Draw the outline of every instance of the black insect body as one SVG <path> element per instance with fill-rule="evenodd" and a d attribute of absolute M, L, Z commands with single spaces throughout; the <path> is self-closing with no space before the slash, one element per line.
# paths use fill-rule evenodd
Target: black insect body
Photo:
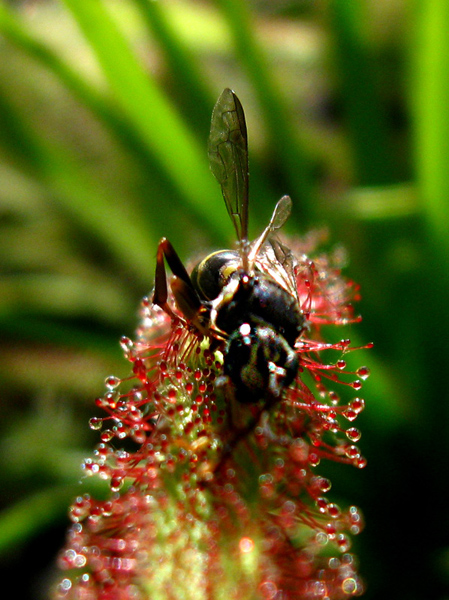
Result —
<path fill-rule="evenodd" d="M 193 270 L 191 274 L 192 283 L 202 300 L 207 301 L 216 299 L 223 289 L 232 274 L 238 267 L 240 263 L 240 256 L 238 252 L 230 250 L 221 250 L 211 254 L 201 261 Z"/>
<path fill-rule="evenodd" d="M 239 242 L 239 251 L 223 250 L 211 254 L 201 261 L 189 275 L 172 246 L 164 237 L 159 243 L 153 301 L 173 317 L 169 304 L 164 257 L 173 273 L 171 287 L 176 304 L 183 315 L 199 332 L 210 338 L 223 354 L 223 375 L 227 382 L 227 388 L 239 403 L 255 403 L 263 400 L 267 405 L 278 401 L 284 392 L 294 381 L 298 373 L 299 361 L 294 346 L 304 327 L 304 316 L 299 305 L 294 276 L 294 260 L 289 250 L 271 236 L 287 221 L 291 208 L 291 199 L 285 195 L 277 204 L 269 224 L 261 235 L 252 243 L 248 243 L 248 158 L 246 125 L 243 109 L 236 95 L 230 89 L 225 89 L 217 102 L 213 112 L 209 142 L 209 156 L 212 171 L 220 184 L 227 209 L 234 224 Z"/>
<path fill-rule="evenodd" d="M 291 384 L 298 373 L 299 363 L 296 353 L 283 337 L 275 332 L 273 328 L 265 326 L 252 327 L 248 324 L 244 324 L 230 336 L 224 361 L 224 373 L 229 379 L 233 388 L 236 400 L 242 403 L 256 403 L 262 398 L 271 403 L 281 398 L 283 390 Z"/>

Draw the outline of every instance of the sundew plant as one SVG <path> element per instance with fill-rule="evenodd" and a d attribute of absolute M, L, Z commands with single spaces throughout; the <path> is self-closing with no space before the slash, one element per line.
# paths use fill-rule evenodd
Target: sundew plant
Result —
<path fill-rule="evenodd" d="M 75 500 L 70 509 L 72 524 L 66 549 L 60 555 L 59 564 L 71 573 L 59 583 L 57 598 L 125 599 L 129 598 L 280 599 L 340 599 L 361 595 L 364 588 L 351 547 L 351 536 L 361 532 L 363 519 L 356 506 L 341 507 L 327 495 L 332 483 L 318 473 L 321 460 L 334 460 L 362 468 L 366 462 L 356 444 L 361 434 L 353 423 L 365 404 L 359 392 L 370 371 L 364 366 L 351 373 L 346 364 L 346 355 L 355 349 L 348 338 L 329 343 L 321 332 L 323 325 L 340 326 L 357 320 L 351 303 L 358 298 L 358 286 L 342 276 L 338 257 L 320 253 L 313 237 L 282 242 L 274 236 L 289 216 L 291 200 L 285 196 L 278 203 L 268 226 L 251 245 L 248 241 L 248 183 L 247 130 L 242 106 L 235 93 L 226 88 L 214 108 L 209 145 L 210 160 L 239 239 L 239 251 L 216 251 L 201 261 L 189 276 L 171 244 L 164 238 L 159 244 L 154 293 L 141 304 L 141 323 L 135 340 L 123 336 L 121 344 L 133 374 L 122 379 L 110 375 L 106 380 L 106 392 L 96 403 L 107 415 L 90 419 L 91 428 L 102 431 L 94 456 L 84 462 L 85 474 L 109 481 L 111 493 L 101 502 L 87 493 Z M 346 405 L 339 400 L 338 386 L 349 386 L 355 395 Z M 165 258 L 173 271 L 168 291 L 164 262 Z"/>
<path fill-rule="evenodd" d="M 449 527 L 441 481 L 449 463 L 447 383 L 449 306 L 448 49 L 449 2 L 439 0 L 0 0 L 0 574 L 18 598 L 38 600 L 54 595 L 94 597 L 103 594 L 271 597 L 279 599 L 295 593 L 349 597 L 363 593 L 363 599 L 434 600 L 449 597 Z M 236 204 L 224 182 L 219 160 L 242 173 L 242 143 L 233 161 L 207 151 L 213 106 L 227 87 L 234 89 L 244 108 L 248 133 L 249 203 L 239 184 Z M 212 150 L 228 129 L 215 123 Z M 238 313 L 246 297 L 248 306 L 240 323 Z M 261 289 L 267 289 L 270 302 L 263 306 Z"/>

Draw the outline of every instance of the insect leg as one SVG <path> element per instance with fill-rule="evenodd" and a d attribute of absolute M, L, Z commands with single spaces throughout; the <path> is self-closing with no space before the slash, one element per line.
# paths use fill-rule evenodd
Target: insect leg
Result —
<path fill-rule="evenodd" d="M 198 318 L 202 303 L 182 262 L 171 244 L 166 238 L 162 238 L 159 243 L 157 252 L 154 290 L 153 297 L 153 303 L 161 307 L 169 316 L 174 318 L 176 316 L 173 312 L 168 303 L 168 295 L 167 278 L 164 259 L 166 260 L 174 276 L 171 283 L 171 288 L 177 305 L 179 309 L 185 317 L 201 330 L 203 329 L 198 323 Z"/>

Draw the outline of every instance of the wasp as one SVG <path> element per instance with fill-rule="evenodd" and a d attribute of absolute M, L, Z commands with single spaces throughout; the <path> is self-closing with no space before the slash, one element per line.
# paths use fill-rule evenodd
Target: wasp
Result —
<path fill-rule="evenodd" d="M 237 250 L 226 249 L 211 253 L 200 261 L 189 274 L 170 242 L 163 237 L 158 245 L 154 291 L 152 301 L 172 317 L 176 317 L 168 302 L 168 291 L 165 260 L 172 271 L 170 286 L 177 307 L 188 323 L 200 334 L 209 338 L 212 346 L 222 351 L 223 357 L 223 377 L 227 383 L 226 388 L 238 403 L 253 404 L 262 401 L 266 407 L 280 400 L 284 392 L 296 379 L 299 369 L 298 355 L 295 351 L 295 344 L 305 327 L 305 316 L 300 308 L 294 274 L 295 263 L 292 252 L 273 235 L 286 223 L 291 211 L 291 198 L 284 195 L 276 205 L 269 223 L 260 236 L 251 243 L 248 238 L 249 177 L 247 128 L 243 108 L 236 94 L 228 88 L 222 92 L 213 110 L 208 147 L 210 167 L 220 186 L 226 207 L 235 229 L 238 241 Z"/>

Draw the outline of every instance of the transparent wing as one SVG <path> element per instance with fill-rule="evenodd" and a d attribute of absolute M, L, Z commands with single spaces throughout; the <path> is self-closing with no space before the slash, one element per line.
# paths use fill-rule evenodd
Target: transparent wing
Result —
<path fill-rule="evenodd" d="M 260 236 L 255 240 L 251 246 L 251 249 L 248 256 L 248 260 L 250 265 L 254 262 L 260 250 L 272 233 L 273 233 L 282 227 L 288 219 L 291 213 L 292 203 L 290 196 L 283 196 L 277 203 L 269 223 Z"/>
<path fill-rule="evenodd" d="M 274 210 L 268 226 L 265 230 L 270 233 L 275 231 L 283 226 L 290 216 L 292 207 L 292 202 L 290 196 L 284 195 L 277 203 Z"/>
<path fill-rule="evenodd" d="M 258 269 L 268 274 L 282 287 L 294 297 L 298 296 L 295 273 L 294 269 L 297 262 L 295 257 L 291 250 L 275 237 L 271 237 L 258 254 L 255 260 Z"/>
<path fill-rule="evenodd" d="M 247 240 L 248 230 L 248 155 L 247 130 L 243 108 L 236 94 L 227 87 L 219 97 L 213 111 L 212 116 L 208 148 L 210 167 L 221 188 L 228 212 L 233 222 L 239 241 Z"/>
<path fill-rule="evenodd" d="M 268 274 L 282 287 L 294 297 L 298 294 L 296 285 L 295 268 L 296 260 L 291 250 L 276 237 L 276 233 L 285 223 L 291 214 L 292 203 L 289 196 L 283 196 L 276 205 L 269 223 L 263 232 L 252 244 L 248 257 L 250 267 L 256 266 L 260 270 Z"/>

